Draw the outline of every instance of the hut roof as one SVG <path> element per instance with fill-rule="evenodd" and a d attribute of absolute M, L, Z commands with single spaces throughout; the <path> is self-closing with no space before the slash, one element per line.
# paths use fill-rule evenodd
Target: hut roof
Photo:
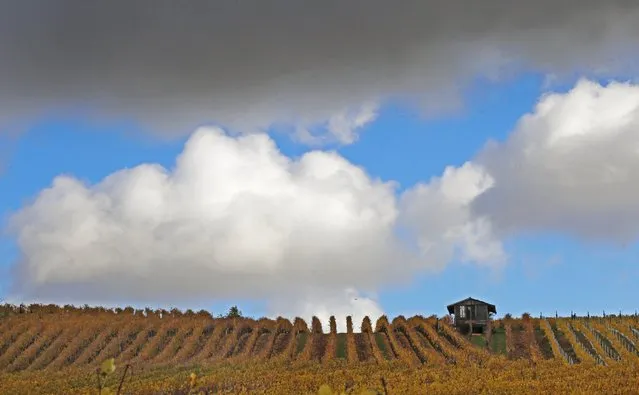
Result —
<path fill-rule="evenodd" d="M 496 314 L 496 309 L 495 305 L 470 297 L 469 297 L 465 299 L 449 305 L 447 307 L 449 314 L 453 314 L 454 312 L 454 307 L 458 305 L 484 305 L 488 306 L 488 312 Z"/>

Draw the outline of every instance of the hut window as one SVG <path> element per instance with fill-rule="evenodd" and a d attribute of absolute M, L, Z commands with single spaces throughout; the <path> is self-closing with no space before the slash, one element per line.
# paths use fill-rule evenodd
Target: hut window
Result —
<path fill-rule="evenodd" d="M 460 318 L 465 318 L 465 306 L 460 306 L 459 310 L 459 314 Z"/>

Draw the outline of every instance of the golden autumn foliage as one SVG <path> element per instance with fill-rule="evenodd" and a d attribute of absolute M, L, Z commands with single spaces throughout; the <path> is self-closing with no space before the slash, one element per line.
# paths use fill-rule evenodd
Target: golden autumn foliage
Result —
<path fill-rule="evenodd" d="M 359 357 L 357 352 L 357 348 L 355 340 L 355 337 L 353 329 L 352 317 L 347 315 L 346 320 L 347 327 L 346 342 L 346 349 L 347 359 L 350 364 L 359 362 Z"/>
<path fill-rule="evenodd" d="M 451 394 L 474 393 L 527 394 L 632 394 L 639 385 L 638 368 L 637 364 L 622 363 L 607 367 L 568 365 L 549 360 L 533 366 L 527 361 L 513 361 L 487 368 L 444 365 L 438 369 L 413 369 L 403 365 L 391 365 L 361 364 L 348 369 L 329 367 L 318 364 L 300 367 L 281 366 L 277 367 L 268 364 L 224 365 L 214 368 L 198 368 L 194 385 L 195 389 L 208 389 L 227 394 L 250 393 L 281 394 L 317 394 L 320 387 L 325 383 L 335 393 L 345 393 L 359 394 L 368 389 L 384 394 L 380 378 L 384 377 L 389 394 Z M 66 370 L 62 372 L 50 372 L 45 375 L 38 372 L 0 373 L 0 392 L 10 394 L 96 394 L 95 377 L 78 370 Z M 147 370 L 135 373 L 124 382 L 125 393 L 142 394 L 167 393 L 190 386 L 192 369 L 175 367 L 170 369 Z M 117 388 L 118 376 L 105 380 L 107 388 Z M 344 390 L 348 383 L 354 383 L 352 393 Z"/>

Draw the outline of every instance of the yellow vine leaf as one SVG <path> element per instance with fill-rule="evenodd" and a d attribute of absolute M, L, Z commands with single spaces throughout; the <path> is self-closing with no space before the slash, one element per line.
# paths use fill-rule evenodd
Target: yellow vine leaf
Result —
<path fill-rule="evenodd" d="M 114 358 L 109 358 L 102 362 L 101 366 L 101 370 L 102 374 L 106 375 L 114 372 L 115 371 L 115 367 Z"/>

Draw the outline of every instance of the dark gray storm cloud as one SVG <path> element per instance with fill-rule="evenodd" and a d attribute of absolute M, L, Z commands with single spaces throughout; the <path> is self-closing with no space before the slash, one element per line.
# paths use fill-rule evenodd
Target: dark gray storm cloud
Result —
<path fill-rule="evenodd" d="M 488 0 L 438 0 L 268 1 L 258 0 L 210 1 L 120 0 L 100 1 L 68 0 L 8 0 L 0 2 L 0 118 L 5 123 L 19 121 L 60 109 L 81 108 L 99 115 L 137 120 L 162 133 L 188 133 L 198 124 L 214 122 L 237 128 L 255 128 L 281 123 L 304 127 L 388 98 L 407 98 L 420 105 L 441 105 L 441 101 L 454 101 L 456 91 L 477 74 L 493 77 L 503 72 L 532 69 L 547 72 L 594 72 L 625 71 L 637 57 L 639 28 L 639 2 L 616 0 L 546 0 L 536 1 Z"/>

